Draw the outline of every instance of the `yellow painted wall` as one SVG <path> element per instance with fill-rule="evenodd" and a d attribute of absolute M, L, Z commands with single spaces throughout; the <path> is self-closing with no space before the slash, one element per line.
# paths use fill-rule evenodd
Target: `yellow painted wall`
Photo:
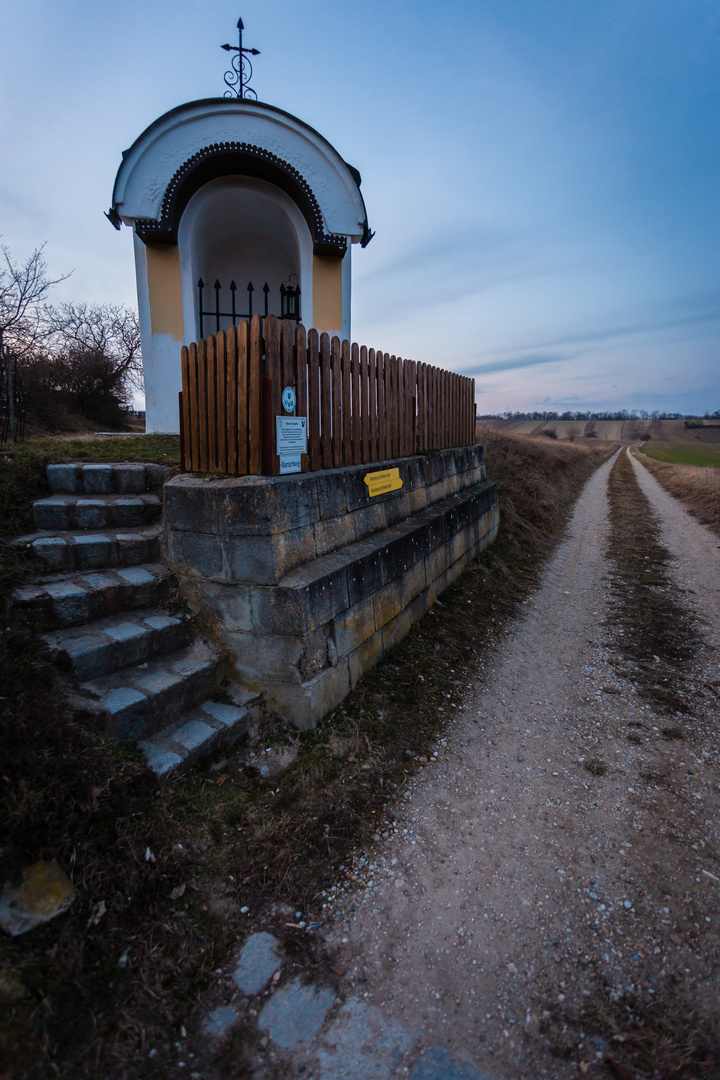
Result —
<path fill-rule="evenodd" d="M 180 341 L 184 339 L 182 308 L 182 296 L 178 246 L 147 244 L 146 251 L 149 302 L 151 321 L 152 334 L 168 334 Z"/>
<path fill-rule="evenodd" d="M 313 326 L 321 331 L 340 333 L 343 324 L 342 315 L 342 260 L 330 257 L 313 255 Z"/>

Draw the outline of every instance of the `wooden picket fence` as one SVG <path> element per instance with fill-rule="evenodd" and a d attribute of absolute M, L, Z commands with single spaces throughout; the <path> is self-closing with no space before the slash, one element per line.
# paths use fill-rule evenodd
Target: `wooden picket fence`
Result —
<path fill-rule="evenodd" d="M 182 391 L 180 399 L 182 469 L 187 472 L 218 472 L 231 475 L 276 474 L 280 464 L 275 449 L 275 418 L 284 414 L 308 417 L 308 453 L 301 458 L 303 471 L 379 462 L 423 452 L 474 443 L 475 420 L 474 380 L 439 368 L 352 344 L 293 322 L 257 316 L 182 349 Z M 297 392 L 295 414 L 285 414 L 281 404 L 282 390 L 289 385 Z"/>

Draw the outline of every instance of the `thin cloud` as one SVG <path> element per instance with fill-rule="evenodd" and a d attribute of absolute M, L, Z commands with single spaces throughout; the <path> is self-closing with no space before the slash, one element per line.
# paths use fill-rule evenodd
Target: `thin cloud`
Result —
<path fill-rule="evenodd" d="M 578 358 L 570 355 L 557 353 L 540 353 L 519 357 L 514 357 L 500 360 L 463 370 L 463 375 L 481 377 L 487 374 L 564 362 Z"/>

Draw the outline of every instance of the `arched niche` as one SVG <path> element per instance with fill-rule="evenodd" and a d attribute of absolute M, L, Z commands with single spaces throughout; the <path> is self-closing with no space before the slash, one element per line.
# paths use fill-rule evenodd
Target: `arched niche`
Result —
<path fill-rule="evenodd" d="M 264 310 L 263 285 L 269 284 L 269 312 L 280 316 L 280 285 L 301 286 L 301 311 L 311 305 L 313 240 L 304 216 L 290 197 L 272 184 L 249 177 L 229 176 L 210 181 L 191 197 L 181 217 L 177 234 L 183 295 L 183 320 L 186 330 L 193 327 L 195 338 L 200 336 L 198 280 L 204 280 L 203 307 L 206 312 L 215 310 L 215 280 L 221 283 L 221 311 L 231 311 L 230 282 L 236 282 L 236 311 L 244 315 L 248 309 L 247 283 L 254 284 L 253 311 L 262 314 Z M 216 332 L 216 320 L 205 317 L 204 334 Z M 227 329 L 231 320 L 226 316 L 220 320 L 220 329 Z"/>

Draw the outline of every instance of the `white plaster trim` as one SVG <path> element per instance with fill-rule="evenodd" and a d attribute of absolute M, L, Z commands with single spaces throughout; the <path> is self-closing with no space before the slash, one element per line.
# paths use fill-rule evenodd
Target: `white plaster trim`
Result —
<path fill-rule="evenodd" d="M 244 142 L 261 147 L 292 165 L 308 183 L 318 201 L 326 232 L 346 234 L 355 243 L 363 236 L 365 213 L 362 197 L 345 162 L 327 141 L 299 120 L 259 103 L 226 99 L 215 99 L 189 104 L 162 117 L 148 128 L 126 153 L 117 175 L 113 196 L 113 204 L 124 221 L 133 221 L 140 218 L 159 219 L 166 189 L 173 176 L 186 161 L 206 146 L 226 142 Z"/>

